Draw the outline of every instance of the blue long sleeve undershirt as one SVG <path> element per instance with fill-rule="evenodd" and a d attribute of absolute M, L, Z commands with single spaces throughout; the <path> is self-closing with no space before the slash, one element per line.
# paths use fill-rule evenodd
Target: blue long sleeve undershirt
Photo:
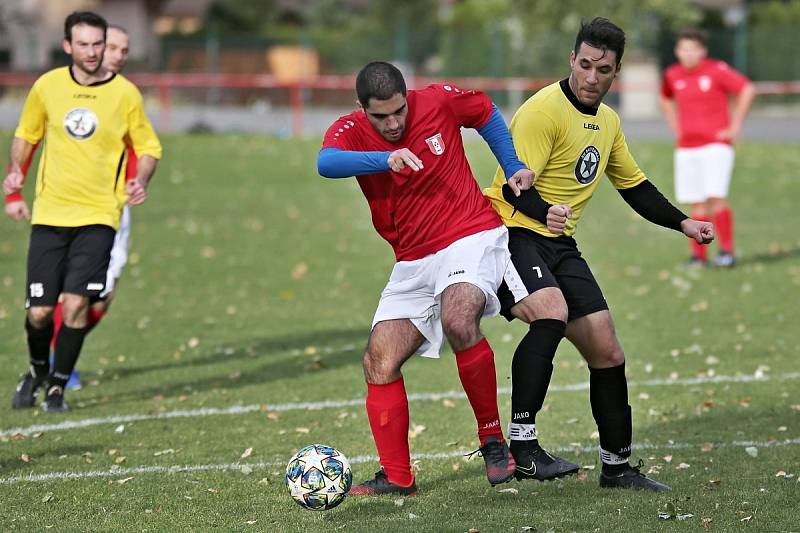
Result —
<path fill-rule="evenodd" d="M 325 148 L 319 152 L 317 162 L 319 175 L 329 178 L 343 178 L 388 171 L 390 169 L 388 159 L 391 152 L 385 151 L 351 151 L 334 148 Z"/>
<path fill-rule="evenodd" d="M 335 148 L 325 148 L 319 152 L 317 161 L 318 173 L 322 176 L 329 178 L 342 178 L 384 172 L 389 170 L 388 158 L 391 152 L 385 151 L 356 151 L 342 150 Z M 512 139 L 502 115 L 494 104 L 493 111 L 488 121 L 482 126 L 476 129 L 489 146 L 503 169 L 507 179 L 519 170 L 527 167 L 518 159 Z"/>
<path fill-rule="evenodd" d="M 493 111 L 488 121 L 481 127 L 476 129 L 489 146 L 499 163 L 507 179 L 512 176 L 521 169 L 527 168 L 519 159 L 516 153 L 510 133 L 503 117 L 496 105 L 493 104 Z"/>

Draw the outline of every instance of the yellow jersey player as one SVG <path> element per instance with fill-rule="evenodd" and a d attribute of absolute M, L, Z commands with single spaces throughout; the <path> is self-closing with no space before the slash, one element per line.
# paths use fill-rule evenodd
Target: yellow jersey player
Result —
<path fill-rule="evenodd" d="M 104 292 L 111 250 L 123 205 L 139 205 L 147 199 L 147 187 L 161 153 L 161 146 L 144 111 L 141 94 L 128 80 L 102 67 L 107 24 L 103 18 L 91 12 L 74 12 L 66 18 L 63 48 L 71 57 L 72 65 L 48 71 L 36 81 L 28 94 L 12 144 L 10 168 L 3 185 L 5 195 L 21 191 L 24 180 L 22 167 L 37 144 L 46 139 L 37 176 L 28 259 L 26 328 L 31 366 L 16 389 L 12 402 L 12 408 L 33 407 L 38 390 L 46 384 L 46 395 L 41 408 L 56 413 L 66 410 L 63 391 L 80 353 L 86 332 L 89 302 Z M 54 364 L 52 370 L 48 360 L 50 341 L 53 331 L 53 311 L 60 293 L 63 300 L 63 324 L 56 338 Z M 139 158 L 136 177 L 125 182 L 126 143 L 132 145 Z"/>
<path fill-rule="evenodd" d="M 629 152 L 617 113 L 601 102 L 619 71 L 625 43 L 624 31 L 606 19 L 598 18 L 582 25 L 570 56 L 570 77 L 541 90 L 522 105 L 513 118 L 510 128 L 520 160 L 536 173 L 534 187 L 517 196 L 509 190 L 500 171 L 485 192 L 509 229 L 510 270 L 521 279 L 528 294 L 515 294 L 507 287 L 500 287 L 501 312 L 509 320 L 517 318 L 530 324 L 530 328 L 516 349 L 512 364 L 512 414 L 509 432 L 517 479 L 552 479 L 577 472 L 579 466 L 545 452 L 539 444 L 535 418 L 544 401 L 553 368 L 552 362 L 559 342 L 566 335 L 587 361 L 590 372 L 590 405 L 599 430 L 601 465 L 600 486 L 666 491 L 669 487 L 645 476 L 637 467 L 630 465 L 632 426 L 625 373 L 625 356 L 617 338 L 608 306 L 598 285 L 573 238 L 578 221 L 604 173 L 629 205 L 647 220 L 678 231 L 702 244 L 713 240 L 713 224 L 692 220 L 670 204 L 644 176 Z"/>

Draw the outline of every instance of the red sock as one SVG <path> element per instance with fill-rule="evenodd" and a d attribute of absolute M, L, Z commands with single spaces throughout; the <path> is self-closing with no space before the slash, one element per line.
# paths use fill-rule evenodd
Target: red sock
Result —
<path fill-rule="evenodd" d="M 721 251 L 733 254 L 733 216 L 731 208 L 724 208 L 716 213 L 714 217 L 714 223 L 716 227 L 716 231 L 719 238 L 719 246 Z"/>
<path fill-rule="evenodd" d="M 60 330 L 63 323 L 62 312 L 62 303 L 58 302 L 54 309 L 53 318 L 54 327 L 50 345 L 53 352 L 55 347 L 56 340 L 58 336 Z"/>
<path fill-rule="evenodd" d="M 88 329 L 87 334 L 89 330 L 90 331 L 98 324 L 105 313 L 105 310 L 98 310 L 92 307 L 89 307 L 87 317 L 87 325 Z"/>
<path fill-rule="evenodd" d="M 371 429 L 378 453 L 381 466 L 390 482 L 405 487 L 409 486 L 415 481 L 411 471 L 410 455 L 408 438 L 409 420 L 408 401 L 402 377 L 395 381 L 384 385 L 367 384 L 366 408 Z"/>
<path fill-rule="evenodd" d="M 693 256 L 698 258 L 703 261 L 707 261 L 707 246 L 698 243 L 693 239 L 689 239 L 691 252 Z M 698 215 L 694 214 L 690 217 L 699 221 L 710 221 L 710 219 L 703 215 Z"/>
<path fill-rule="evenodd" d="M 487 436 L 497 436 L 502 439 L 503 437 L 497 404 L 497 392 L 496 375 L 493 352 L 487 340 L 484 338 L 475 345 L 465 350 L 456 352 L 456 359 L 460 380 L 472 407 L 478 426 L 478 435 L 482 447 Z"/>

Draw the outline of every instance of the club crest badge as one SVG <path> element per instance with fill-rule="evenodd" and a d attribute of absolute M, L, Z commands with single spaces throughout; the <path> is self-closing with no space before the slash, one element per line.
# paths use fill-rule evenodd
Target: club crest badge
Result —
<path fill-rule="evenodd" d="M 443 154 L 445 150 L 445 145 L 441 133 L 437 133 L 435 136 L 430 137 L 425 140 L 430 150 L 433 154 L 438 156 Z"/>
<path fill-rule="evenodd" d="M 63 123 L 65 130 L 70 137 L 77 140 L 85 140 L 91 137 L 97 129 L 98 121 L 96 114 L 91 110 L 83 108 L 76 108 L 69 111 L 66 115 Z"/>
<path fill-rule="evenodd" d="M 575 176 L 578 182 L 582 184 L 589 184 L 596 178 L 599 166 L 600 166 L 600 152 L 593 146 L 588 146 L 582 153 L 577 162 L 575 169 Z"/>
<path fill-rule="evenodd" d="M 699 89 L 703 92 L 708 92 L 711 88 L 712 84 L 712 80 L 710 76 L 703 75 L 698 78 Z"/>

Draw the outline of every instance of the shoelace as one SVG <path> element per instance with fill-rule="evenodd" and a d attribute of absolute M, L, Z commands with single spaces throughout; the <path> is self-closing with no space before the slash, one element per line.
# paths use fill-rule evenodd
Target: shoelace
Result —
<path fill-rule="evenodd" d="M 495 460 L 502 460 L 505 456 L 501 443 L 497 441 L 490 441 L 483 446 L 471 452 L 464 454 L 464 457 L 471 458 L 476 454 L 480 457 L 486 457 Z"/>
<path fill-rule="evenodd" d="M 640 457 L 636 466 L 631 466 L 632 469 L 635 470 L 637 475 L 639 475 L 643 476 L 644 474 L 641 473 L 641 469 L 645 466 L 643 461 Z"/>

